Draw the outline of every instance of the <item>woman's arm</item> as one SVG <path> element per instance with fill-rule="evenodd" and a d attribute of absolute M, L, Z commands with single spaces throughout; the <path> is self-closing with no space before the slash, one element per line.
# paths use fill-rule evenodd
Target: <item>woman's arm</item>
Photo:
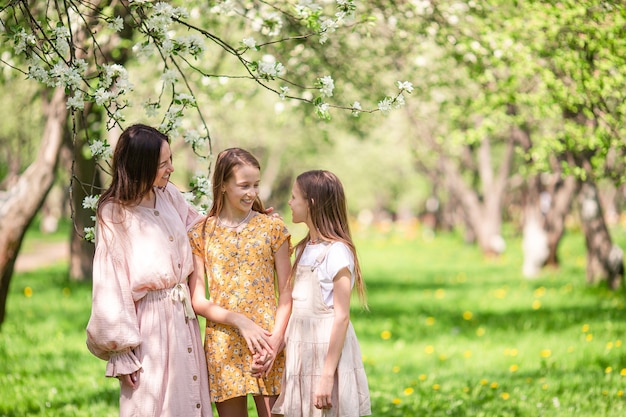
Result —
<path fill-rule="evenodd" d="M 189 285 L 193 308 L 196 313 L 204 317 L 208 320 L 237 327 L 246 341 L 247 345 L 251 352 L 258 352 L 271 349 L 270 339 L 271 333 L 259 326 L 243 314 L 233 312 L 218 305 L 206 298 L 206 291 L 205 270 L 204 263 L 202 258 L 194 254 L 194 269 L 189 278 Z"/>
<path fill-rule="evenodd" d="M 319 383 L 314 398 L 314 405 L 319 409 L 332 407 L 331 397 L 334 381 L 334 377 L 343 348 L 346 334 L 350 319 L 351 274 L 348 268 L 344 267 L 334 276 L 333 285 L 334 318 L 330 336 L 328 349 Z"/>

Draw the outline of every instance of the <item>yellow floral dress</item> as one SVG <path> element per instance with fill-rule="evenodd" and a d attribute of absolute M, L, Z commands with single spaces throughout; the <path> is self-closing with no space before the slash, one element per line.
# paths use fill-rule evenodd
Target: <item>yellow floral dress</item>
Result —
<path fill-rule="evenodd" d="M 290 244 L 290 235 L 282 219 L 255 213 L 242 230 L 237 230 L 220 225 L 216 217 L 210 217 L 204 222 L 200 222 L 188 232 L 193 254 L 203 257 L 207 275 L 209 299 L 230 311 L 242 313 L 267 330 L 273 331 L 277 305 L 277 292 L 275 286 L 274 256 L 283 243 Z M 237 328 L 207 320 L 204 345 L 209 375 L 211 401 L 218 402 L 249 394 L 258 395 L 279 395 L 284 368 L 284 351 L 279 354 L 269 375 L 263 378 L 256 378 L 251 375 L 252 355 L 244 339 Z"/>

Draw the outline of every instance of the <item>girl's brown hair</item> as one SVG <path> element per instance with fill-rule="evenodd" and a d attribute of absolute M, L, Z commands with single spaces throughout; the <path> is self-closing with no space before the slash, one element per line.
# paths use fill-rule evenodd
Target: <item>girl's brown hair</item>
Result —
<path fill-rule="evenodd" d="M 331 172 L 323 170 L 312 170 L 300 174 L 296 179 L 297 186 L 306 200 L 312 225 L 318 232 L 321 238 L 332 242 L 336 241 L 343 242 L 352 252 L 354 259 L 355 288 L 364 307 L 367 308 L 365 285 L 363 280 L 355 246 L 352 240 L 348 219 L 345 193 L 341 182 L 337 176 Z M 297 256 L 292 269 L 292 277 L 293 277 L 299 261 L 305 246 L 310 240 L 310 232 L 296 245 Z"/>
<path fill-rule="evenodd" d="M 114 151 L 112 163 L 112 180 L 110 186 L 100 197 L 98 201 L 98 214 L 103 203 L 110 201 L 129 206 L 138 204 L 141 200 L 152 188 L 157 175 L 160 153 L 163 142 L 169 143 L 168 136 L 149 126 L 141 124 L 136 124 L 127 128 L 121 135 Z"/>
<path fill-rule="evenodd" d="M 230 148 L 224 150 L 218 154 L 213 175 L 212 185 L 213 199 L 212 206 L 207 216 L 214 216 L 220 213 L 224 204 L 224 196 L 222 192 L 224 185 L 233 175 L 234 168 L 243 165 L 249 165 L 261 170 L 258 160 L 249 152 L 240 148 Z M 258 195 L 253 203 L 252 209 L 263 214 L 265 211 L 263 204 Z"/>

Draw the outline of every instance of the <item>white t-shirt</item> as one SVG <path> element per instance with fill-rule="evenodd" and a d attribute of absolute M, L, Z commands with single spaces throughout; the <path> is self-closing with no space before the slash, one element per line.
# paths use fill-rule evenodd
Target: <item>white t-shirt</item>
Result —
<path fill-rule="evenodd" d="M 330 307 L 334 306 L 333 297 L 333 279 L 342 268 L 347 267 L 351 274 L 351 287 L 353 287 L 355 282 L 354 269 L 354 258 L 349 248 L 342 242 L 333 242 L 325 259 L 317 269 L 317 273 L 322 293 L 322 297 L 325 303 Z M 317 258 L 327 246 L 326 244 L 314 244 L 316 245 L 307 244 L 298 265 L 312 266 Z"/>

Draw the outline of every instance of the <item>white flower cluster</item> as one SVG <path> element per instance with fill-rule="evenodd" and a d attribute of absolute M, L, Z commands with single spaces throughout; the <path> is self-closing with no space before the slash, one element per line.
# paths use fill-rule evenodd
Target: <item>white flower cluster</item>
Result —
<path fill-rule="evenodd" d="M 99 159 L 109 160 L 112 156 L 112 151 L 111 147 L 107 141 L 94 140 L 89 146 L 91 152 L 93 157 Z"/>
<path fill-rule="evenodd" d="M 258 73 L 260 77 L 268 80 L 273 79 L 283 74 L 285 69 L 283 65 L 279 62 L 275 62 L 271 60 L 265 60 L 258 62 Z"/>
<path fill-rule="evenodd" d="M 334 88 L 334 82 L 331 76 L 325 76 L 323 77 L 318 79 L 319 90 L 322 96 L 325 97 L 332 97 Z"/>
<path fill-rule="evenodd" d="M 99 198 L 99 195 L 89 195 L 85 197 L 84 198 L 82 202 L 82 207 L 85 209 L 91 210 L 95 211 L 97 207 L 97 203 Z"/>

